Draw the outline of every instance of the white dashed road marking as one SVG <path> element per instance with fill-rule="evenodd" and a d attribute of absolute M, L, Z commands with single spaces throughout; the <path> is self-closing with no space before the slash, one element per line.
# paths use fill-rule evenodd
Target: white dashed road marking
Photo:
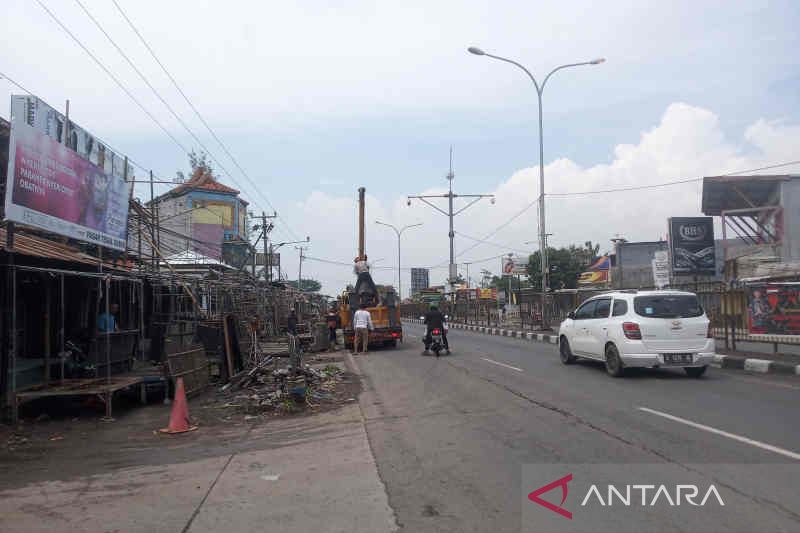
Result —
<path fill-rule="evenodd" d="M 514 370 L 519 372 L 523 372 L 524 371 L 520 368 L 519 368 L 502 363 L 488 358 L 482 357 L 481 359 L 493 364 L 497 365 Z"/>
<path fill-rule="evenodd" d="M 755 440 L 728 432 L 709 426 L 695 422 L 663 412 L 645 407 L 638 407 L 638 410 L 658 416 L 705 431 L 722 436 L 756 447 L 800 461 L 800 453 L 798 453 Z"/>

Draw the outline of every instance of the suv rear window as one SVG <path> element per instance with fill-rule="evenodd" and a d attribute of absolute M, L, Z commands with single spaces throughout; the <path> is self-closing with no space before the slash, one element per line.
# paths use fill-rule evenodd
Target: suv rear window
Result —
<path fill-rule="evenodd" d="M 641 316 L 655 318 L 682 318 L 697 317 L 702 315 L 704 311 L 696 296 L 692 295 L 652 295 L 650 296 L 638 296 L 634 298 L 634 309 L 636 313 Z"/>

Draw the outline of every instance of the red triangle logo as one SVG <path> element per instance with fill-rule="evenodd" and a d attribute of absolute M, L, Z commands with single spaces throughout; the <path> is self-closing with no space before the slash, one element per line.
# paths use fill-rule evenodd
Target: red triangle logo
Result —
<path fill-rule="evenodd" d="M 573 478 L 572 473 L 545 485 L 528 494 L 528 499 L 535 503 L 544 507 L 568 519 L 572 519 L 573 514 L 562 507 L 568 495 L 568 484 Z M 547 501 L 540 498 L 541 495 L 550 491 L 560 486 L 562 490 L 562 496 L 561 503 L 557 506 Z"/>

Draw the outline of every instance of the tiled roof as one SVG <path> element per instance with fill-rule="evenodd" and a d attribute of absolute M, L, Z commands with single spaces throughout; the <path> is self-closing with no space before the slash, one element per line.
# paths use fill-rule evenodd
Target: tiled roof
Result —
<path fill-rule="evenodd" d="M 202 174 L 192 178 L 188 181 L 171 190 L 168 194 L 175 196 L 191 190 L 202 190 L 214 192 L 218 192 L 238 195 L 240 191 L 225 185 L 216 180 L 210 174 Z"/>

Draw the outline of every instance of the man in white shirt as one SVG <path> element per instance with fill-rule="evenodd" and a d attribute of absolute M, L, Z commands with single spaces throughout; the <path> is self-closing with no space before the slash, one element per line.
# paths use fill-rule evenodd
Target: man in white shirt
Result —
<path fill-rule="evenodd" d="M 355 334 L 354 341 L 354 354 L 359 353 L 359 342 L 362 344 L 364 354 L 368 352 L 368 331 L 373 330 L 373 325 L 370 314 L 366 309 L 367 305 L 361 304 L 360 309 L 355 312 L 353 321 Z"/>

